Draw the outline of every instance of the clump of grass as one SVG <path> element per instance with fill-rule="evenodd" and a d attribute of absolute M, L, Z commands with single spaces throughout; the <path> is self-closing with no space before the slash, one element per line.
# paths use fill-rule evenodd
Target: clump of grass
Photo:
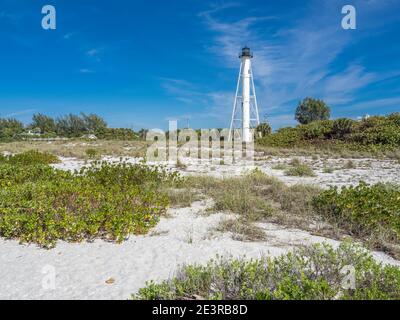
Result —
<path fill-rule="evenodd" d="M 97 150 L 92 148 L 89 148 L 85 150 L 85 152 L 86 156 L 90 159 L 96 159 L 99 155 L 98 151 Z"/>
<path fill-rule="evenodd" d="M 246 220 L 240 219 L 229 219 L 225 220 L 222 220 L 218 225 L 215 230 L 219 232 L 231 232 L 233 235 L 233 239 L 241 241 L 261 241 L 266 240 L 266 236 L 264 231 L 253 223 Z"/>
<path fill-rule="evenodd" d="M 271 215 L 273 210 L 271 206 L 267 200 L 253 193 L 252 189 L 246 181 L 242 181 L 238 179 L 230 179 L 230 181 L 226 181 L 221 189 L 215 190 L 213 196 L 215 204 L 213 208 L 217 211 L 228 211 L 239 214 L 249 220 L 256 221 Z"/>
<path fill-rule="evenodd" d="M 384 266 L 376 262 L 366 250 L 352 243 L 345 241 L 336 250 L 327 244 L 318 245 L 302 248 L 276 258 L 265 257 L 255 260 L 224 258 L 217 257 L 206 265 L 188 265 L 181 268 L 174 278 L 159 283 L 149 282 L 134 295 L 133 299 L 157 300 L 190 299 L 197 297 L 204 299 L 239 300 L 334 300 L 392 299 L 396 300 L 400 299 L 400 267 L 388 265 Z M 355 287 L 344 286 L 345 268 L 352 266 L 355 270 Z"/>
<path fill-rule="evenodd" d="M 312 168 L 305 164 L 297 164 L 299 165 L 294 165 L 294 166 L 290 168 L 285 171 L 285 175 L 290 176 L 308 177 L 312 177 L 316 176 Z"/>
<path fill-rule="evenodd" d="M 213 199 L 214 205 L 209 211 L 217 212 L 218 211 L 230 212 L 239 215 L 238 219 L 241 225 L 245 224 L 249 226 L 253 227 L 253 222 L 262 221 L 268 221 L 280 223 L 290 226 L 302 227 L 307 228 L 312 220 L 315 216 L 313 210 L 312 201 L 315 195 L 319 194 L 320 190 L 312 186 L 304 185 L 287 186 L 276 178 L 270 177 L 258 170 L 254 171 L 244 176 L 232 178 L 220 179 L 207 176 L 193 176 L 185 178 L 183 183 L 178 187 Z M 238 234 L 238 238 L 242 235 Z"/>
<path fill-rule="evenodd" d="M 323 173 L 329 173 L 329 174 L 334 172 L 335 170 L 336 169 L 330 166 L 325 166 L 323 169 Z"/>
<path fill-rule="evenodd" d="M 277 170 L 286 170 L 290 167 L 288 165 L 283 163 L 279 163 L 279 164 L 273 166 L 272 169 Z"/>
<path fill-rule="evenodd" d="M 298 159 L 300 158 L 292 158 L 290 162 L 288 163 L 292 166 L 297 166 L 302 164 L 302 162 Z"/>
<path fill-rule="evenodd" d="M 355 163 L 351 160 L 348 160 L 344 165 L 344 169 L 355 169 L 356 167 Z"/>
<path fill-rule="evenodd" d="M 168 187 L 162 192 L 165 192 L 168 196 L 171 206 L 179 208 L 186 207 L 190 207 L 193 202 L 197 201 L 202 199 L 202 195 L 197 192 L 191 188 L 183 189 L 176 188 L 172 187 Z"/>

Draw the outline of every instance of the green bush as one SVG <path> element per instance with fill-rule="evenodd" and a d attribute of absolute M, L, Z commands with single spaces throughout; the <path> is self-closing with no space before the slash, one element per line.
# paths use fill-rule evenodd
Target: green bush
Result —
<path fill-rule="evenodd" d="M 269 123 L 265 122 L 261 123 L 256 127 L 256 133 L 257 133 L 263 137 L 264 137 L 272 133 L 272 129 Z"/>
<path fill-rule="evenodd" d="M 285 175 L 290 176 L 298 176 L 303 177 L 307 176 L 310 177 L 314 177 L 315 175 L 314 171 L 308 165 L 300 163 L 291 167 L 286 170 L 285 171 Z"/>
<path fill-rule="evenodd" d="M 39 164 L 32 165 L 28 166 L 20 165 L 15 165 L 7 163 L 3 164 L 0 164 L 0 187 L 4 187 L 11 186 L 18 184 L 22 184 L 28 182 L 49 181 L 53 180 L 66 179 L 73 179 L 72 174 L 68 171 L 58 170 L 54 169 L 47 165 Z"/>
<path fill-rule="evenodd" d="M 258 140 L 258 142 L 262 145 L 277 147 L 292 147 L 301 144 L 302 138 L 301 134 L 297 128 L 287 127 L 286 128 L 282 128 L 277 131 L 276 133 L 268 135 L 265 137 Z"/>
<path fill-rule="evenodd" d="M 133 130 L 125 128 L 102 128 L 102 129 L 95 132 L 96 136 L 100 139 L 111 140 L 135 140 L 139 139 L 139 135 L 134 132 Z"/>
<path fill-rule="evenodd" d="M 333 135 L 338 138 L 341 139 L 345 138 L 346 136 L 350 134 L 355 130 L 357 126 L 357 122 L 351 119 L 345 118 L 341 118 L 333 121 L 332 134 Z"/>
<path fill-rule="evenodd" d="M 329 120 L 325 120 L 321 121 L 316 121 L 305 125 L 301 125 L 298 127 L 303 138 L 308 139 L 306 140 L 319 139 L 323 139 L 329 137 L 332 133 L 333 128 L 334 124 L 333 121 Z"/>
<path fill-rule="evenodd" d="M 344 118 L 333 120 L 326 120 L 316 121 L 295 127 L 282 128 L 276 132 L 258 140 L 257 142 L 262 145 L 274 147 L 296 147 L 315 146 L 321 149 L 325 147 L 339 149 L 345 149 L 357 151 L 361 151 L 376 152 L 384 150 L 394 150 L 400 147 L 400 113 L 394 113 L 387 116 L 377 116 L 366 118 L 360 121 Z"/>
<path fill-rule="evenodd" d="M 24 128 L 23 123 L 18 120 L 12 118 L 4 119 L 5 118 L 0 118 L 0 140 L 3 141 L 8 141 L 17 140 L 19 139 L 19 135 L 23 132 Z"/>
<path fill-rule="evenodd" d="M 395 125 L 387 124 L 382 124 L 382 125 L 371 127 L 367 127 L 364 131 L 355 133 L 352 137 L 354 141 L 364 145 L 376 145 L 391 146 L 395 147 L 396 146 L 400 146 L 400 127 Z"/>
<path fill-rule="evenodd" d="M 13 165 L 34 165 L 47 164 L 56 163 L 60 162 L 59 158 L 52 154 L 45 152 L 40 152 L 36 150 L 32 150 L 13 155 L 5 156 L 0 157 L 0 163 L 7 163 Z"/>
<path fill-rule="evenodd" d="M 323 100 L 315 99 L 308 97 L 299 103 L 295 114 L 295 118 L 299 123 L 304 124 L 308 124 L 314 121 L 324 120 L 328 120 L 330 117 L 330 109 Z"/>
<path fill-rule="evenodd" d="M 369 185 L 362 183 L 355 187 L 343 187 L 340 191 L 336 188 L 332 188 L 323 192 L 315 198 L 314 203 L 315 210 L 333 223 L 344 229 L 352 235 L 365 238 L 370 241 L 376 242 L 375 246 L 380 247 L 385 247 L 385 243 L 390 243 L 399 244 L 400 236 L 400 187 L 382 184 Z"/>
<path fill-rule="evenodd" d="M 89 148 L 85 150 L 85 152 L 88 158 L 90 159 L 94 159 L 98 156 L 98 152 L 97 150 L 92 148 Z"/>
<path fill-rule="evenodd" d="M 180 179 L 176 173 L 170 173 L 160 168 L 151 168 L 141 164 L 134 165 L 123 163 L 113 165 L 95 162 L 92 166 L 83 169 L 75 174 L 59 171 L 44 165 L 27 166 L 15 165 L 0 165 L 0 182 L 3 187 L 0 192 L 0 236 L 10 239 L 18 239 L 22 242 L 35 243 L 43 247 L 53 247 L 57 240 L 73 241 L 92 240 L 96 237 L 120 242 L 132 234 L 143 234 L 156 224 L 161 214 L 165 213 L 168 203 L 167 197 L 157 189 L 162 185 Z"/>
<path fill-rule="evenodd" d="M 400 268 L 393 266 L 384 266 L 375 262 L 368 252 L 358 246 L 348 242 L 343 242 L 337 250 L 326 244 L 302 248 L 277 258 L 269 258 L 265 257 L 258 260 L 230 259 L 219 258 L 211 261 L 205 266 L 196 265 L 183 267 L 174 278 L 158 284 L 150 282 L 136 294 L 131 297 L 135 299 L 161 300 L 199 297 L 209 299 L 237 300 L 241 299 L 256 300 L 325 300 L 348 299 L 400 299 Z M 343 268 L 348 266 L 355 267 L 355 289 L 346 289 L 343 285 L 344 280 Z"/>

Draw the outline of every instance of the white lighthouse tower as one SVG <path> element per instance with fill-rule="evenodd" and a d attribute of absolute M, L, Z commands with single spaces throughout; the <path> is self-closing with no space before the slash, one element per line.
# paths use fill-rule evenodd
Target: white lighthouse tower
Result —
<path fill-rule="evenodd" d="M 244 142 L 251 142 L 253 138 L 253 129 L 259 125 L 259 115 L 253 76 L 251 64 L 251 60 L 253 56 L 250 48 L 244 46 L 239 56 L 241 62 L 235 97 L 230 127 L 229 138 L 230 142 L 234 136 L 236 139 L 235 132 L 241 132 L 241 140 Z M 241 97 L 239 94 L 241 89 Z"/>

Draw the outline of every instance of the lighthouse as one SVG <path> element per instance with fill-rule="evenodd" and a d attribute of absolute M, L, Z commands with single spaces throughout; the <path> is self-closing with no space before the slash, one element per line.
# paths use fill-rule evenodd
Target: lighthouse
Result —
<path fill-rule="evenodd" d="M 233 137 L 237 137 L 233 134 L 237 131 L 241 133 L 241 140 L 244 142 L 252 142 L 254 134 L 253 129 L 259 125 L 259 117 L 257 101 L 252 70 L 252 66 L 251 59 L 254 57 L 249 47 L 244 47 L 239 56 L 241 60 L 236 90 L 231 121 L 229 135 L 229 140 L 231 141 Z"/>

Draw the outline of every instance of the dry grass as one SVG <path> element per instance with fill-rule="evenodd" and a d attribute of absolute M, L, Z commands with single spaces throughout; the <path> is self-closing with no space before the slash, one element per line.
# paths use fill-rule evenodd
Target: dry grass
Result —
<path fill-rule="evenodd" d="M 255 151 L 264 154 L 264 156 L 280 156 L 284 157 L 297 156 L 311 156 L 315 158 L 318 157 L 341 158 L 351 158 L 356 159 L 367 158 L 390 159 L 396 159 L 400 160 L 400 149 L 394 150 L 378 150 L 374 152 L 370 151 L 361 151 L 337 148 L 316 146 L 298 147 L 285 148 L 281 147 L 273 147 L 261 145 L 255 143 Z"/>
<path fill-rule="evenodd" d="M 343 170 L 344 169 L 355 169 L 356 167 L 355 163 L 353 161 L 349 160 L 344 164 Z"/>
<path fill-rule="evenodd" d="M 226 220 L 222 220 L 218 225 L 215 230 L 219 232 L 228 232 L 232 233 L 233 240 L 246 241 L 261 241 L 266 240 L 266 235 L 263 230 L 254 224 L 246 220 L 240 219 L 228 219 Z"/>
<path fill-rule="evenodd" d="M 275 178 L 270 177 L 257 170 L 246 176 L 222 179 L 205 176 L 195 176 L 187 177 L 184 182 L 179 188 L 182 192 L 173 191 L 172 196 L 174 206 L 188 206 L 191 200 L 201 197 L 213 198 L 214 205 L 208 212 L 224 212 L 234 214 L 238 217 L 220 223 L 216 230 L 223 231 L 231 231 L 236 239 L 251 240 L 260 240 L 263 232 L 253 223 L 261 221 L 278 223 L 292 227 L 300 227 L 311 230 L 310 226 L 317 220 L 313 212 L 312 199 L 321 191 L 314 187 L 304 185 L 287 186 Z"/>
<path fill-rule="evenodd" d="M 179 208 L 190 207 L 193 202 L 200 200 L 204 198 L 199 192 L 191 188 L 187 188 L 183 189 L 179 188 L 170 188 L 170 187 L 163 190 L 168 196 L 170 200 L 170 205 L 175 208 Z"/>
<path fill-rule="evenodd" d="M 289 168 L 285 171 L 285 175 L 290 176 L 308 177 L 312 177 L 316 176 L 314 172 L 311 167 L 306 164 L 302 163 L 298 163 L 300 164 L 291 165 L 293 166 Z"/>
<path fill-rule="evenodd" d="M 124 156 L 137 157 L 141 157 L 145 156 L 148 143 L 143 141 L 115 141 L 105 140 L 87 141 L 80 139 L 73 139 L 75 140 L 61 141 L 23 141 L 7 143 L 0 143 L 0 152 L 9 152 L 13 154 L 33 150 L 37 150 L 41 152 L 46 152 L 63 157 L 73 157 L 81 159 L 88 159 L 90 155 L 86 154 L 88 149 L 92 150 L 96 155 Z"/>

